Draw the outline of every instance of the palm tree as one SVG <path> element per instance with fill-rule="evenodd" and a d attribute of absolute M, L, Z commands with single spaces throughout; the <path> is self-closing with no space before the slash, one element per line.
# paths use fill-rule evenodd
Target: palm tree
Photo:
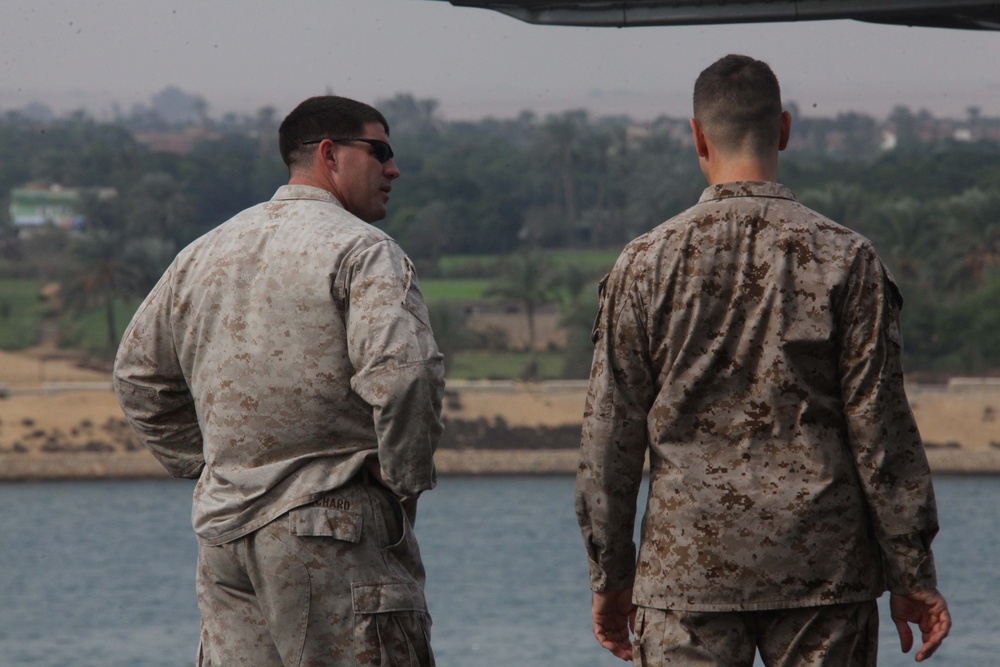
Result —
<path fill-rule="evenodd" d="M 596 181 L 594 185 L 595 197 L 593 207 L 583 213 L 582 220 L 589 233 L 590 244 L 594 247 L 605 247 L 613 244 L 620 240 L 622 231 L 623 176 L 628 168 L 629 156 L 626 127 L 622 125 L 608 125 L 594 129 L 586 143 L 588 156 L 586 162 Z"/>
<path fill-rule="evenodd" d="M 552 301 L 554 294 L 554 270 L 545 255 L 536 248 L 509 256 L 499 264 L 500 274 L 497 279 L 487 290 L 487 296 L 493 296 L 514 301 L 524 306 L 528 325 L 528 339 L 529 363 L 523 375 L 528 379 L 536 377 L 538 369 L 536 344 L 537 338 L 535 316 L 538 307 L 545 303 Z"/>
<path fill-rule="evenodd" d="M 564 233 L 564 246 L 575 247 L 577 228 L 579 221 L 577 182 L 581 168 L 580 162 L 583 157 L 584 134 L 588 123 L 587 112 L 580 110 L 549 116 L 542 126 L 541 139 L 539 146 L 543 159 L 551 166 L 555 179 L 554 201 L 562 208 L 562 218 Z"/>
<path fill-rule="evenodd" d="M 118 344 L 115 305 L 122 295 L 128 282 L 128 278 L 123 269 L 123 246 L 119 236 L 107 230 L 99 229 L 90 231 L 74 240 L 69 250 L 70 262 L 67 279 L 64 283 L 62 293 L 65 305 L 70 311 L 78 314 L 99 306 L 104 312 L 106 331 L 106 347 L 108 352 L 115 350 Z"/>
<path fill-rule="evenodd" d="M 466 326 L 466 317 L 460 305 L 446 301 L 428 303 L 429 317 L 435 340 L 444 358 L 445 370 L 447 374 L 451 370 L 454 360 L 455 353 L 467 347 L 471 341 L 472 337 L 470 332 Z"/>
<path fill-rule="evenodd" d="M 1000 262 L 1000 190 L 985 191 L 974 188 L 948 199 L 942 207 L 947 242 L 945 246 L 951 249 L 952 259 L 947 277 L 949 286 L 958 291 L 966 291 L 980 287 L 985 281 L 988 270 Z"/>
<path fill-rule="evenodd" d="M 554 282 L 558 287 L 560 319 L 559 324 L 566 332 L 566 348 L 563 361 L 562 375 L 566 378 L 588 378 L 593 356 L 592 329 L 598 308 L 598 278 L 594 271 L 585 269 L 577 265 L 570 265 L 563 268 Z"/>
<path fill-rule="evenodd" d="M 79 314 L 97 308 L 103 311 L 105 323 L 105 352 L 112 354 L 117 347 L 119 326 L 115 307 L 126 299 L 145 295 L 159 277 L 162 271 L 173 256 L 173 244 L 155 236 L 139 238 L 128 235 L 124 221 L 123 202 L 116 198 L 108 199 L 87 198 L 83 204 L 86 220 L 85 227 L 71 242 L 68 249 L 68 261 L 64 270 L 62 301 L 69 312 Z"/>
<path fill-rule="evenodd" d="M 908 197 L 884 202 L 872 210 L 873 225 L 872 230 L 872 239 L 886 263 L 897 277 L 908 284 L 929 288 L 937 282 L 933 274 L 941 265 L 933 258 L 940 249 L 938 237 L 934 223 L 935 215 L 930 204 Z"/>
<path fill-rule="evenodd" d="M 189 196 L 185 193 L 183 185 L 173 176 L 164 172 L 151 172 L 143 175 L 118 203 L 121 209 L 120 219 L 129 235 L 134 237 L 153 236 L 163 239 L 169 239 L 182 244 L 186 243 L 197 234 L 191 223 L 195 216 L 195 207 Z"/>
<path fill-rule="evenodd" d="M 833 220 L 862 234 L 870 234 L 869 230 L 865 228 L 865 209 L 866 203 L 863 188 L 857 185 L 837 182 L 831 182 L 820 187 L 802 191 L 798 196 L 800 202 Z"/>

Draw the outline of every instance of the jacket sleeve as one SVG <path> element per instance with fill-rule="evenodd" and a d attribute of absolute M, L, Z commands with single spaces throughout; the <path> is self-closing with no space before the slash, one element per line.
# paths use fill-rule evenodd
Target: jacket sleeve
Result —
<path fill-rule="evenodd" d="M 172 290 L 169 283 L 173 272 L 170 268 L 142 304 L 124 334 L 115 361 L 113 376 L 114 389 L 125 416 L 143 443 L 174 477 L 198 478 L 204 466 L 201 433 L 193 400 L 176 355 L 170 323 Z"/>
<path fill-rule="evenodd" d="M 850 441 L 860 481 L 866 495 L 883 560 L 889 591 L 904 594 L 936 587 L 936 575 L 930 543 L 938 530 L 936 507 L 930 471 L 919 432 L 905 393 L 901 359 L 902 341 L 898 319 L 903 300 L 891 276 L 870 247 L 864 247 L 856 260 L 840 311 L 840 359 L 841 387 Z"/>
<path fill-rule="evenodd" d="M 400 497 L 414 497 L 436 484 L 433 456 L 443 431 L 441 412 L 444 389 L 444 364 L 430 328 L 427 307 L 418 286 L 413 266 L 396 243 L 383 239 L 367 247 L 352 258 L 344 287 L 348 353 L 356 373 L 351 380 L 352 389 L 371 406 L 378 445 L 378 459 L 386 483 Z"/>
<path fill-rule="evenodd" d="M 593 334 L 595 349 L 584 416 L 576 485 L 575 508 L 589 560 L 591 587 L 594 591 L 617 590 L 632 586 L 635 574 L 636 548 L 633 539 L 637 500 L 648 443 L 647 416 L 655 394 L 654 379 L 650 363 L 644 313 L 639 295 L 633 291 L 626 271 L 617 267 L 601 284 L 600 309 Z M 619 260 L 619 266 L 628 264 Z"/>

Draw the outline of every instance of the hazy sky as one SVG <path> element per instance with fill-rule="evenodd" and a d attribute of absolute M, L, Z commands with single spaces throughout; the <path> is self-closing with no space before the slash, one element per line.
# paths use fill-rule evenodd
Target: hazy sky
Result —
<path fill-rule="evenodd" d="M 459 8 L 439 0 L 39 0 L 0 1 L 0 111 L 38 100 L 60 111 L 83 107 L 107 115 L 116 100 L 125 111 L 171 84 L 206 98 L 211 116 L 230 111 L 249 112 L 270 104 L 282 115 L 305 97 L 330 91 L 370 102 L 402 92 L 438 99 L 445 118 L 511 117 L 524 108 L 545 112 L 587 107 L 596 114 L 627 113 L 637 118 L 689 114 L 691 86 L 698 72 L 717 58 L 734 51 L 770 61 L 781 82 L 785 100 L 797 102 L 805 115 L 828 116 L 853 109 L 884 117 L 896 103 L 960 118 L 974 104 L 986 115 L 1000 116 L 1000 33 L 883 26 L 847 21 L 720 26 L 635 28 L 622 29 L 533 26 L 488 10 Z"/>

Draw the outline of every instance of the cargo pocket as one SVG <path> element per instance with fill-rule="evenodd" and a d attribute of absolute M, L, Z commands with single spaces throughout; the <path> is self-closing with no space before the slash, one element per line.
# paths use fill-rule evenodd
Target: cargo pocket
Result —
<path fill-rule="evenodd" d="M 434 662 L 429 639 L 431 623 L 422 590 L 417 586 L 405 583 L 382 582 L 378 583 L 356 583 L 352 585 L 354 620 L 354 642 L 358 664 L 367 667 L 433 667 Z"/>
<path fill-rule="evenodd" d="M 289 531 L 292 535 L 303 537 L 329 537 L 339 540 L 354 543 L 359 543 L 361 539 L 363 522 L 361 513 L 339 508 L 312 505 L 293 509 L 288 513 Z"/>

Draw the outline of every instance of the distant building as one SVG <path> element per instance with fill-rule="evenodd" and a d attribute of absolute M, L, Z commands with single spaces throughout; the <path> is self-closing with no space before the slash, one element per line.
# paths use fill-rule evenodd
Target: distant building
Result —
<path fill-rule="evenodd" d="M 81 210 L 83 188 L 68 188 L 57 185 L 29 184 L 19 188 L 13 189 L 10 194 L 10 218 L 14 226 L 19 229 L 27 229 L 45 225 L 49 225 L 65 229 L 75 229 L 82 226 L 85 218 Z M 99 198 L 109 198 L 116 195 L 114 188 L 93 188 Z"/>
<path fill-rule="evenodd" d="M 881 141 L 880 148 L 884 151 L 891 151 L 896 149 L 898 145 L 898 138 L 895 131 L 888 129 L 883 129 L 881 136 Z"/>
<path fill-rule="evenodd" d="M 190 127 L 162 130 L 141 130 L 133 132 L 133 136 L 136 142 L 154 152 L 163 152 L 181 155 L 188 153 L 199 143 L 206 141 L 217 140 L 223 136 L 218 132 L 203 127 L 189 126 Z"/>

